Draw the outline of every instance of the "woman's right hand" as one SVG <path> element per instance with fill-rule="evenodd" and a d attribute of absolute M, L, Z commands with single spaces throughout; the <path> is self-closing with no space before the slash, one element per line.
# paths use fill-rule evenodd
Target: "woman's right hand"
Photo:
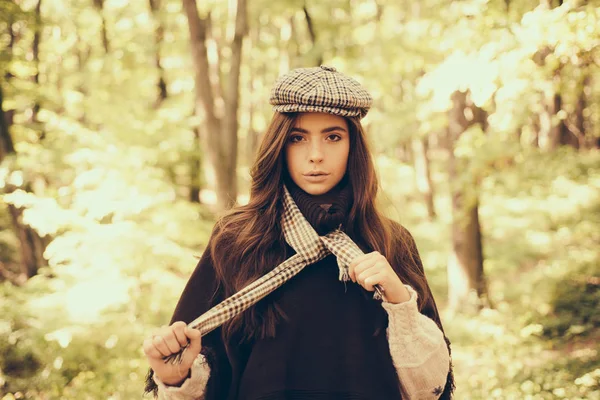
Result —
<path fill-rule="evenodd" d="M 201 349 L 201 333 L 196 329 L 188 328 L 186 323 L 182 321 L 178 321 L 169 326 L 163 326 L 151 336 L 145 339 L 143 345 L 144 352 L 152 369 L 159 380 L 168 385 L 176 386 L 182 383 L 187 377 L 190 369 L 194 361 L 197 357 Z M 164 363 L 163 357 L 179 352 L 181 348 L 186 345 L 189 341 L 190 345 L 184 352 L 181 364 Z"/>

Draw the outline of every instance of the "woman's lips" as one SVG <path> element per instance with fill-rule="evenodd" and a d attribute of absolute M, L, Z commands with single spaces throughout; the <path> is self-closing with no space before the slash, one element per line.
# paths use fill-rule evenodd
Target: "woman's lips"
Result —
<path fill-rule="evenodd" d="M 304 175 L 304 178 L 308 181 L 312 183 L 318 183 L 323 181 L 326 180 L 328 175 L 327 174 L 324 174 L 320 175 Z"/>

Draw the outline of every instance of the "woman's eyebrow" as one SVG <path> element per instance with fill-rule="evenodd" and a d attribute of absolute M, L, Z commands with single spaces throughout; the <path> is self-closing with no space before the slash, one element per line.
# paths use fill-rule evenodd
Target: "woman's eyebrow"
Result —
<path fill-rule="evenodd" d="M 346 132 L 347 130 L 344 128 L 340 126 L 331 126 L 321 130 L 321 133 L 326 133 L 338 130 Z M 303 133 L 306 134 L 310 132 L 302 128 L 295 127 L 290 131 L 295 132 Z"/>

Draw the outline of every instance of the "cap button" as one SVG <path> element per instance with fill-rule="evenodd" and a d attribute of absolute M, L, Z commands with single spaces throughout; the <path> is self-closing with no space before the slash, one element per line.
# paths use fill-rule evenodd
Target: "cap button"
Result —
<path fill-rule="evenodd" d="M 337 72 L 336 68 L 328 66 L 323 65 L 319 66 L 324 70 L 332 72 Z"/>

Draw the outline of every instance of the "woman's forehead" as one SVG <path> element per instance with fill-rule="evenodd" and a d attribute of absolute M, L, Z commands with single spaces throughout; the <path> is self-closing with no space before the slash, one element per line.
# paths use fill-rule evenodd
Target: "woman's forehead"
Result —
<path fill-rule="evenodd" d="M 304 113 L 300 113 L 296 119 L 294 127 L 309 130 L 334 126 L 339 126 L 347 130 L 347 122 L 345 118 L 337 115 L 327 113 L 315 112 L 306 112 Z"/>

